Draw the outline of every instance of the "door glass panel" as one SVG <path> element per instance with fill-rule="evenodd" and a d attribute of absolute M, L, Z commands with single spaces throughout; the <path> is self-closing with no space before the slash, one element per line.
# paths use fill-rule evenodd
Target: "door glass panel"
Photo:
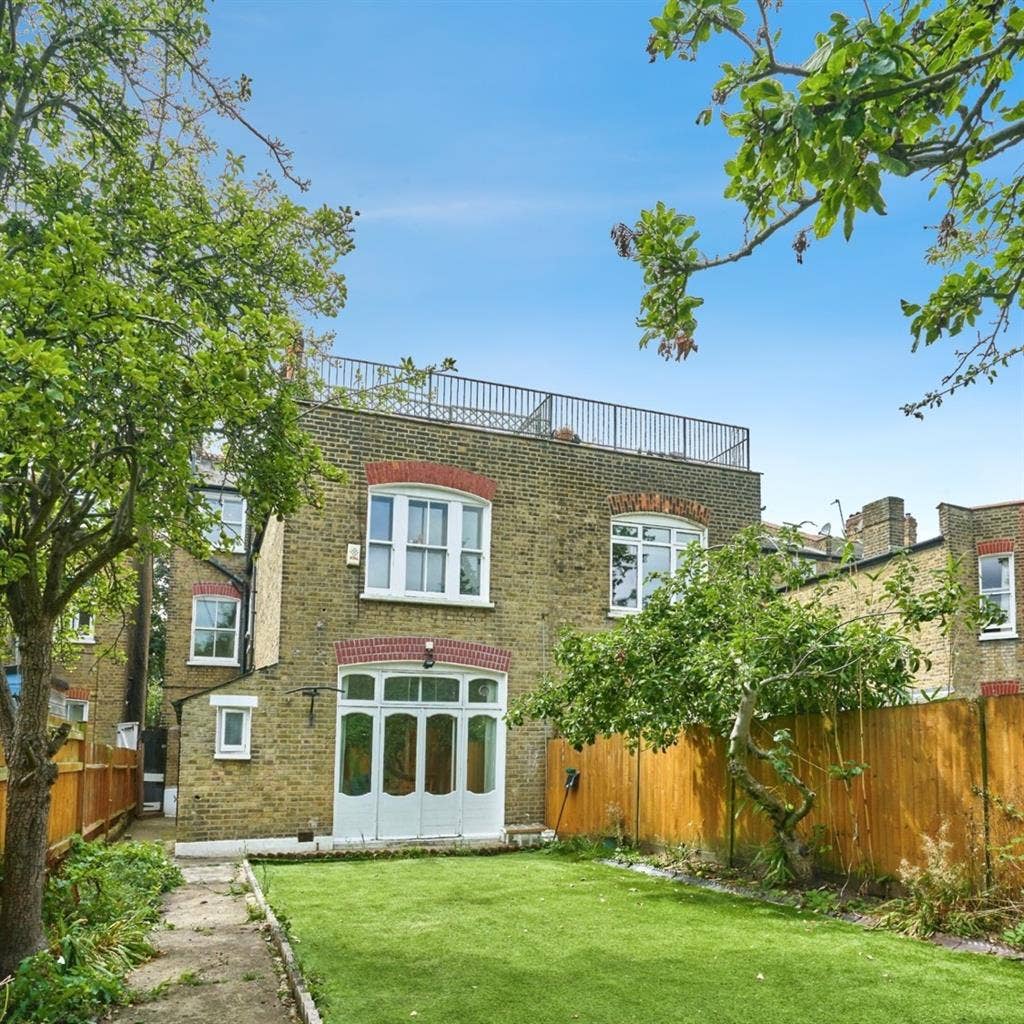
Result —
<path fill-rule="evenodd" d="M 632 544 L 613 543 L 611 569 L 612 601 L 614 607 L 637 607 L 637 547 Z"/>
<path fill-rule="evenodd" d="M 342 698 L 350 700 L 374 700 L 374 676 L 364 674 L 349 674 L 344 677 L 342 683 Z"/>
<path fill-rule="evenodd" d="M 412 677 L 401 676 L 385 678 L 384 687 L 384 700 L 394 702 L 416 702 L 419 698 L 419 677 Z"/>
<path fill-rule="evenodd" d="M 421 699 L 425 702 L 457 702 L 459 698 L 459 680 L 454 678 L 440 677 L 423 677 L 421 681 Z"/>
<path fill-rule="evenodd" d="M 383 774 L 382 792 L 392 796 L 404 796 L 416 792 L 416 773 L 417 719 L 414 715 L 399 714 L 386 717 L 384 721 Z"/>
<path fill-rule="evenodd" d="M 455 759 L 457 731 L 457 719 L 452 715 L 438 714 L 429 716 L 426 721 L 425 740 L 426 744 L 425 761 L 425 789 L 428 794 L 445 795 L 455 791 Z"/>
<path fill-rule="evenodd" d="M 339 788 L 342 794 L 350 796 L 362 796 L 371 792 L 372 774 L 372 734 L 373 718 L 368 714 L 358 713 L 346 715 L 341 718 Z M 353 678 L 372 678 L 370 677 L 349 677 Z"/>
<path fill-rule="evenodd" d="M 494 680 L 482 678 L 469 681 L 468 702 L 473 703 L 498 703 L 498 683 Z"/>
<path fill-rule="evenodd" d="M 469 792 L 480 794 L 492 792 L 495 787 L 496 743 L 496 721 L 492 716 L 477 715 L 469 717 L 468 724 L 467 774 L 467 788 Z"/>

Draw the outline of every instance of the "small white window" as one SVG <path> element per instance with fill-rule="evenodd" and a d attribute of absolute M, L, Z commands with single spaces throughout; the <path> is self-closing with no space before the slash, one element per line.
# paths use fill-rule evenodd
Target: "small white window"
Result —
<path fill-rule="evenodd" d="M 78 611 L 72 616 L 71 628 L 74 633 L 73 642 L 84 644 L 91 644 L 95 642 L 94 629 L 94 617 L 90 611 Z"/>
<path fill-rule="evenodd" d="M 235 492 L 210 489 L 203 491 L 203 497 L 210 510 L 218 517 L 218 521 L 210 526 L 203 535 L 214 550 L 237 552 L 245 551 L 245 534 L 246 512 L 245 499 Z"/>
<path fill-rule="evenodd" d="M 88 722 L 88 716 L 89 704 L 88 700 L 69 699 L 65 699 L 65 716 L 68 721 L 75 722 Z"/>
<path fill-rule="evenodd" d="M 251 725 L 252 709 L 258 705 L 258 698 L 249 696 L 215 694 L 210 696 L 210 703 L 216 710 L 216 718 L 215 759 L 251 759 Z"/>
<path fill-rule="evenodd" d="M 657 575 L 666 576 L 676 571 L 680 554 L 688 545 L 695 543 L 706 548 L 706 529 L 689 522 L 669 516 L 651 514 L 647 515 L 629 514 L 611 520 L 610 581 L 610 609 L 612 614 L 624 614 L 641 610 L 647 600 L 661 584 Z"/>
<path fill-rule="evenodd" d="M 1010 553 L 979 557 L 979 591 L 981 596 L 999 607 L 1004 615 L 1004 621 L 991 624 L 983 628 L 981 635 L 983 639 L 1006 638 L 1013 638 L 1017 636 L 1016 623 L 1014 573 L 1014 556 Z"/>
<path fill-rule="evenodd" d="M 489 590 L 490 505 L 481 499 L 428 488 L 389 488 L 372 489 L 369 497 L 365 597 L 382 596 L 466 604 L 488 604 Z"/>
<path fill-rule="evenodd" d="M 196 596 L 193 602 L 192 635 L 190 664 L 210 664 L 237 665 L 239 599 L 217 596 Z"/>

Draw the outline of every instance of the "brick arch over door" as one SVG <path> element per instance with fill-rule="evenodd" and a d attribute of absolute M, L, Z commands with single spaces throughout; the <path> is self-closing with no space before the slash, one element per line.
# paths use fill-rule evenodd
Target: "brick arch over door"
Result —
<path fill-rule="evenodd" d="M 368 637 L 335 642 L 335 651 L 338 665 L 364 664 L 399 661 L 423 661 L 425 656 L 425 645 L 429 640 L 434 643 L 433 656 L 437 664 L 452 664 L 479 668 L 499 672 L 508 672 L 512 651 L 488 645 L 443 638 L 419 636 L 403 636 L 399 637 Z"/>
<path fill-rule="evenodd" d="M 426 461 L 389 461 L 365 463 L 367 483 L 371 485 L 402 483 L 417 483 L 449 488 L 476 495 L 490 502 L 493 498 L 497 487 L 496 480 L 456 466 Z"/>
<path fill-rule="evenodd" d="M 655 492 L 632 492 L 608 495 L 608 503 L 612 514 L 617 515 L 640 512 L 665 514 L 687 519 L 707 527 L 710 517 L 710 509 L 691 499 L 682 498 Z"/>

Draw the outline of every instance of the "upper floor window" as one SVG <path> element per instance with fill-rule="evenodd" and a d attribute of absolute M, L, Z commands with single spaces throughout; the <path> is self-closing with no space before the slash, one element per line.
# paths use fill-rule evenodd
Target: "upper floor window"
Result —
<path fill-rule="evenodd" d="M 204 500 L 209 508 L 219 519 L 205 531 L 205 538 L 212 548 L 220 551 L 243 552 L 245 548 L 245 531 L 246 509 L 244 498 L 235 492 L 212 489 L 203 490 Z"/>
<path fill-rule="evenodd" d="M 71 628 L 74 633 L 73 642 L 77 643 L 90 644 L 95 642 L 94 627 L 94 618 L 92 613 L 88 611 L 78 611 L 72 617 Z"/>
<path fill-rule="evenodd" d="M 694 543 L 706 546 L 706 529 L 684 520 L 657 514 L 628 514 L 613 519 L 611 524 L 610 587 L 610 606 L 613 614 L 639 611 L 661 583 L 658 576 L 668 576 L 676 571 L 680 554 L 687 545 Z"/>
<path fill-rule="evenodd" d="M 1016 637 L 1016 620 L 1014 574 L 1014 554 L 1007 553 L 979 557 L 979 590 L 982 597 L 986 598 L 1001 609 L 1004 614 L 1004 621 L 985 626 L 981 634 L 983 638 L 1008 637 Z"/>
<path fill-rule="evenodd" d="M 190 662 L 196 664 L 211 664 L 236 665 L 238 660 L 239 599 L 218 596 L 196 596 L 193 602 L 191 657 Z"/>
<path fill-rule="evenodd" d="M 487 603 L 489 592 L 490 504 L 480 499 L 445 491 L 413 487 L 371 489 L 369 500 L 366 570 L 366 596 L 395 596 L 479 604 Z"/>
<path fill-rule="evenodd" d="M 84 722 L 88 721 L 89 702 L 87 700 L 73 699 L 65 699 L 65 715 L 67 720 L 73 722 Z"/>

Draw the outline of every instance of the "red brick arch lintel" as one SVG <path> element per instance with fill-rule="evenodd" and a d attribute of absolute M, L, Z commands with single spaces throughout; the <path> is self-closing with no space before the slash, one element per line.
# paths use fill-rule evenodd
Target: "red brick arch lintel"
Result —
<path fill-rule="evenodd" d="M 633 492 L 608 495 L 608 504 L 613 515 L 641 512 L 657 513 L 680 517 L 707 526 L 710 519 L 710 511 L 707 507 L 692 499 L 682 498 L 655 492 Z"/>
<path fill-rule="evenodd" d="M 1014 549 L 1014 542 L 1012 538 L 1003 538 L 981 541 L 977 543 L 977 551 L 979 556 L 1008 553 L 1013 553 Z"/>
<path fill-rule="evenodd" d="M 365 463 L 367 483 L 373 485 L 396 483 L 417 483 L 449 488 L 476 495 L 488 501 L 492 501 L 498 485 L 494 479 L 456 466 L 426 461 L 388 461 Z"/>
<path fill-rule="evenodd" d="M 431 640 L 434 645 L 433 656 L 436 663 L 468 666 L 499 672 L 507 672 L 511 659 L 511 651 L 489 645 L 442 638 L 417 636 L 382 637 L 378 636 L 339 641 L 335 642 L 335 651 L 338 665 L 371 664 L 381 662 L 408 661 L 418 662 L 424 660 L 426 643 Z"/>
<path fill-rule="evenodd" d="M 241 598 L 241 592 L 234 584 L 223 582 L 205 582 L 201 583 L 195 583 L 192 588 L 193 596 L 222 596 L 237 599 Z"/>

